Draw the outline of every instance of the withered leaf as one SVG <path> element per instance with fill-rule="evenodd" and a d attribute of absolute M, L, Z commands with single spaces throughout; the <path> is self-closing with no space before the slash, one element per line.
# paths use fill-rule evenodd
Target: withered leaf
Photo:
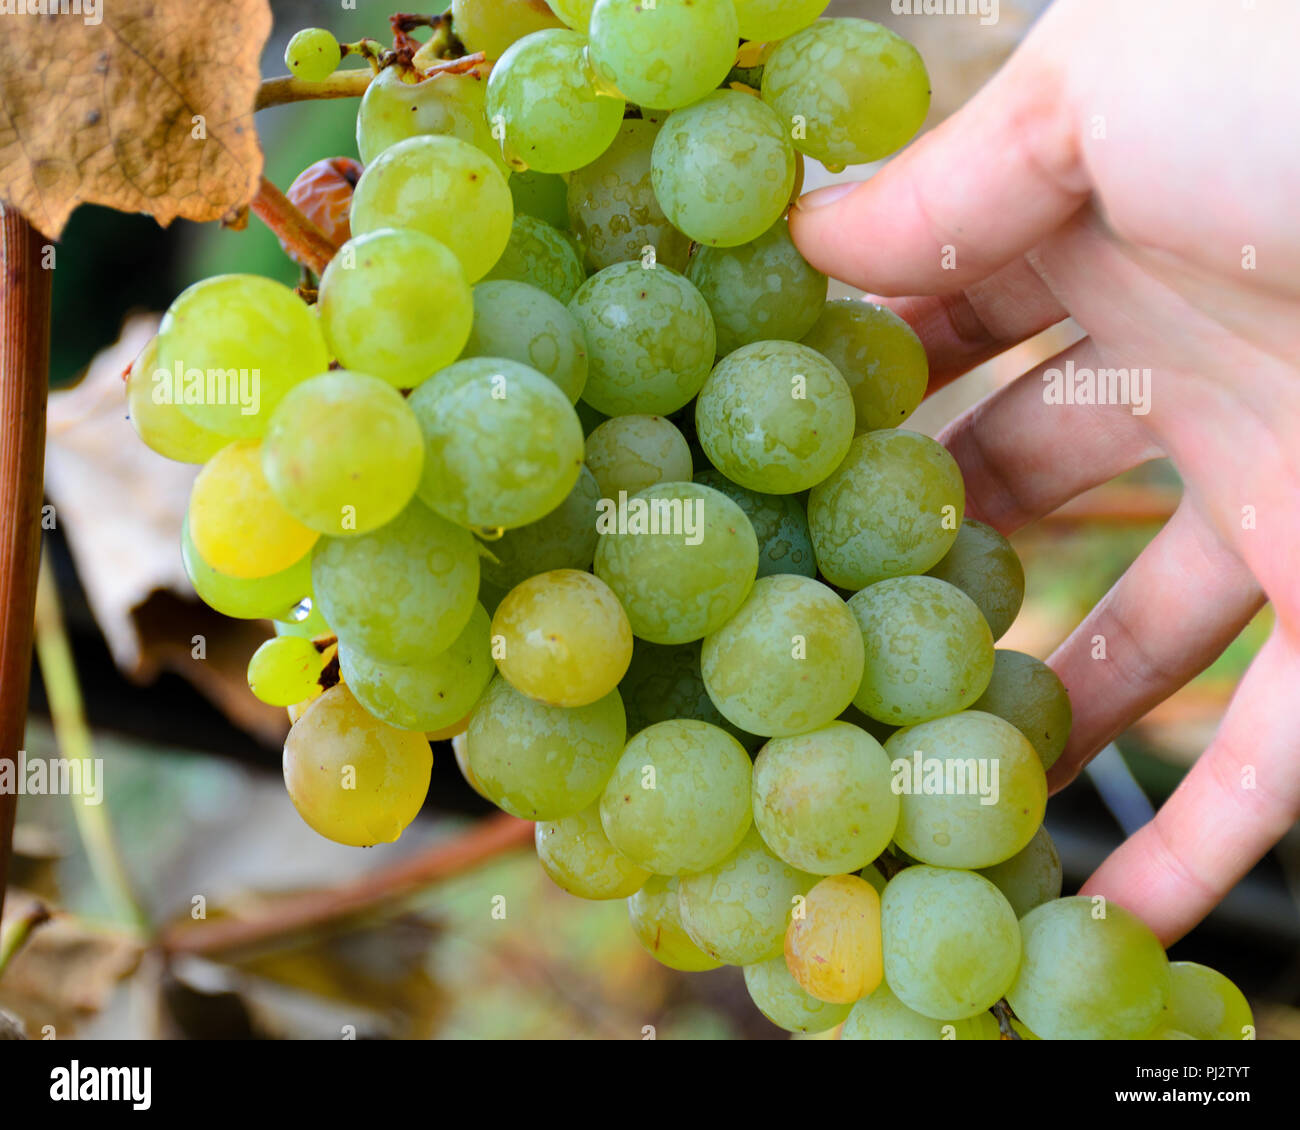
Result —
<path fill-rule="evenodd" d="M 264 164 L 252 118 L 260 79 L 259 58 L 271 28 L 268 0 L 113 0 L 99 5 L 100 24 L 87 23 L 83 15 L 11 15 L 0 36 L 0 200 L 21 212 L 46 238 L 57 239 L 75 206 L 85 201 L 152 215 L 164 227 L 177 217 L 200 221 L 216 220 L 253 198 Z"/>

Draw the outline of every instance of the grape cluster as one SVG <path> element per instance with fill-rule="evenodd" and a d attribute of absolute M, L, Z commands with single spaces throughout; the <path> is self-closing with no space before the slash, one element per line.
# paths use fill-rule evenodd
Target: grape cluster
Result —
<path fill-rule="evenodd" d="M 484 64 L 424 69 L 398 51 L 365 91 L 356 123 L 361 167 L 334 158 L 299 178 L 294 200 L 342 245 L 308 297 L 251 275 L 212 278 L 181 293 L 129 377 L 130 414 L 144 442 L 168 458 L 201 463 L 181 538 L 185 566 L 200 597 L 226 615 L 277 622 L 248 668 L 254 693 L 291 711 L 283 774 L 293 806 L 323 837 L 354 846 L 395 840 L 420 809 L 430 781 L 431 739 L 450 739 L 467 782 L 504 811 L 535 822 L 536 855 L 555 884 L 584 899 L 626 899 L 633 932 L 660 962 L 685 972 L 740 965 L 756 1006 L 780 1028 L 860 1039 L 1241 1038 L 1252 1024 L 1244 998 L 1221 974 L 1168 959 L 1153 934 L 1125 908 L 1061 894 L 1061 862 L 1043 824 L 1049 769 L 1070 731 L 1070 699 L 1045 663 L 995 646 L 1023 601 L 1024 571 L 1007 540 L 964 514 L 964 486 L 956 462 L 937 441 L 901 428 L 927 389 L 926 354 L 911 328 L 885 308 L 827 297 L 827 279 L 799 256 L 784 219 L 807 155 L 831 167 L 880 159 L 911 139 L 928 111 L 927 72 L 909 43 L 868 20 L 820 19 L 825 0 L 491 0 L 455 0 L 446 51 L 483 51 Z M 329 33 L 310 28 L 291 41 L 288 63 L 304 82 L 326 80 L 341 55 Z"/>

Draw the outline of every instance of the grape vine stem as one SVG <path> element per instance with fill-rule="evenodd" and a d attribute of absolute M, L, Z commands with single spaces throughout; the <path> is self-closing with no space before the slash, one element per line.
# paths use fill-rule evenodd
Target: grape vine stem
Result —
<path fill-rule="evenodd" d="M 250 204 L 251 209 L 277 236 L 289 251 L 319 276 L 338 250 L 334 243 L 270 181 L 264 175 L 257 193 Z"/>
<path fill-rule="evenodd" d="M 255 110 L 310 100 L 362 97 L 374 76 L 370 68 L 340 71 L 320 82 L 307 82 L 289 75 L 264 80 L 260 87 L 255 104 Z"/>

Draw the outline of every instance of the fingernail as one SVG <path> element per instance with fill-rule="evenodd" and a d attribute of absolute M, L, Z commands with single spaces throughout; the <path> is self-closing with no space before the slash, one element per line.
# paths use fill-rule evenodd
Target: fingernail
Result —
<path fill-rule="evenodd" d="M 812 211 L 834 203 L 850 193 L 858 187 L 858 183 L 844 183 L 830 186 L 816 190 L 799 197 L 795 206 L 802 211 Z"/>

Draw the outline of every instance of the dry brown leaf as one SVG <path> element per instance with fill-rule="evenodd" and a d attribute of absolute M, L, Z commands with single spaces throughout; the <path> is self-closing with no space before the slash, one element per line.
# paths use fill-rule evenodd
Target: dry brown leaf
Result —
<path fill-rule="evenodd" d="M 253 122 L 254 103 L 260 82 L 259 58 L 272 26 L 268 0 L 186 0 L 181 4 L 150 0 L 112 0 L 99 6 L 102 23 L 89 25 L 81 15 L 9 16 L 0 39 L 0 199 L 22 212 L 46 237 L 57 240 L 71 212 L 82 202 L 95 202 L 123 211 L 148 213 L 164 227 L 177 217 L 200 221 L 216 220 L 253 198 L 264 164 Z"/>

